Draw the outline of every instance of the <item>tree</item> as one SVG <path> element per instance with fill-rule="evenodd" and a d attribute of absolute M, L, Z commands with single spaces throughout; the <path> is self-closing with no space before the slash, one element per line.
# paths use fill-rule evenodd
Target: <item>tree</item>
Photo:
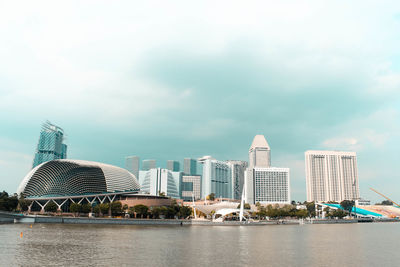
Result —
<path fill-rule="evenodd" d="M 126 204 L 124 204 L 122 208 L 125 213 L 129 208 L 130 207 Z"/>
<path fill-rule="evenodd" d="M 179 211 L 178 216 L 182 218 L 186 218 L 191 215 L 192 211 L 192 208 L 187 206 L 181 206 L 179 209 Z"/>
<path fill-rule="evenodd" d="M 142 218 L 147 217 L 149 210 L 148 206 L 142 204 L 138 204 L 133 207 L 133 209 L 137 216 L 141 216 L 139 217 Z"/>
<path fill-rule="evenodd" d="M 267 211 L 265 207 L 260 205 L 258 208 L 258 212 L 256 213 L 259 218 L 262 219 L 266 217 L 267 215 Z"/>
<path fill-rule="evenodd" d="M 161 208 L 159 207 L 152 207 L 151 212 L 153 220 L 154 219 L 158 219 L 161 213 Z"/>
<path fill-rule="evenodd" d="M 28 211 L 29 207 L 30 206 L 32 202 L 28 200 L 25 199 L 21 196 L 19 200 L 18 201 L 19 209 L 22 211 Z"/>
<path fill-rule="evenodd" d="M 164 197 L 167 195 L 163 192 L 159 192 L 159 196 Z"/>
<path fill-rule="evenodd" d="M 214 201 L 215 199 L 215 193 L 210 193 L 207 197 L 206 196 L 207 200 Z"/>
<path fill-rule="evenodd" d="M 296 217 L 299 218 L 306 218 L 308 215 L 308 211 L 303 209 L 299 210 L 297 210 L 295 214 Z"/>
<path fill-rule="evenodd" d="M 394 204 L 390 201 L 388 200 L 384 200 L 380 203 L 376 203 L 376 205 L 390 205 L 390 206 Z"/>
<path fill-rule="evenodd" d="M 110 204 L 111 212 L 111 213 L 113 216 L 122 214 L 122 203 L 119 201 L 115 201 Z"/>
<path fill-rule="evenodd" d="M 13 211 L 17 209 L 18 205 L 18 199 L 17 195 L 9 196 L 10 195 L 6 192 L 4 190 L 1 194 L 0 192 L 0 210 L 9 211 Z"/>
<path fill-rule="evenodd" d="M 334 210 L 334 211 L 330 213 L 331 217 L 337 217 L 341 219 L 342 218 L 346 216 L 346 212 L 340 209 L 338 209 Z"/>
<path fill-rule="evenodd" d="M 251 207 L 249 203 L 245 203 L 244 205 L 244 209 L 251 209 Z M 241 205 L 240 203 L 237 207 L 239 210 L 241 206 Z"/>
<path fill-rule="evenodd" d="M 58 208 L 58 206 L 52 201 L 51 201 L 44 207 L 46 208 L 44 208 L 46 212 L 57 212 Z"/>
<path fill-rule="evenodd" d="M 308 212 L 310 217 L 314 217 L 316 215 L 315 208 L 315 203 L 313 202 L 305 202 L 306 208 Z"/>
<path fill-rule="evenodd" d="M 353 200 L 343 200 L 340 204 L 340 205 L 344 210 L 348 212 L 349 215 L 351 215 L 351 212 L 355 203 Z"/>
<path fill-rule="evenodd" d="M 102 203 L 104 204 L 100 204 L 96 206 L 96 207 L 98 206 L 99 208 L 99 213 L 103 215 L 106 214 L 108 214 L 108 210 L 110 209 L 110 204 L 106 203 Z"/>
<path fill-rule="evenodd" d="M 80 213 L 82 209 L 82 205 L 78 203 L 71 203 L 70 207 L 69 208 L 70 212 L 74 213 L 75 215 Z"/>
<path fill-rule="evenodd" d="M 87 204 L 83 204 L 81 207 L 81 212 L 86 214 L 91 212 L 92 208 L 91 204 L 89 203 L 85 203 Z"/>

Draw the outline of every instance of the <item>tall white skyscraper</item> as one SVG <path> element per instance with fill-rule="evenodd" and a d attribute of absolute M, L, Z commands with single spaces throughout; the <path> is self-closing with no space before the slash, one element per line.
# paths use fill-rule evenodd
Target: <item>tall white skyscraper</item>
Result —
<path fill-rule="evenodd" d="M 180 198 L 180 185 L 182 173 L 180 172 L 173 172 L 167 169 L 154 168 L 147 171 L 140 171 L 140 177 L 141 191 L 154 195 L 158 196 L 162 193 L 169 197 L 176 198 Z"/>
<path fill-rule="evenodd" d="M 210 194 L 214 193 L 216 197 L 228 198 L 232 198 L 232 183 L 231 164 L 226 162 L 216 160 L 210 156 L 206 156 L 198 160 L 203 166 L 202 186 L 201 191 L 202 200 Z"/>
<path fill-rule="evenodd" d="M 167 169 L 174 172 L 179 172 L 180 170 L 180 165 L 179 161 L 171 160 L 167 160 Z"/>
<path fill-rule="evenodd" d="M 270 148 L 264 136 L 262 135 L 256 135 L 249 150 L 249 168 L 246 169 L 245 174 L 245 183 L 244 187 L 245 193 L 245 202 L 251 204 L 255 204 L 258 202 L 262 204 L 290 204 L 290 183 L 289 168 L 280 168 L 270 167 L 271 163 Z"/>
<path fill-rule="evenodd" d="M 197 160 L 189 158 L 185 158 L 184 161 L 183 167 L 183 171 L 185 175 L 196 175 L 197 173 Z"/>
<path fill-rule="evenodd" d="M 306 151 L 305 154 L 306 179 L 307 189 L 307 201 L 319 201 L 323 202 L 332 201 L 354 200 L 359 199 L 359 188 L 356 153 L 354 152 L 330 151 Z"/>
<path fill-rule="evenodd" d="M 125 168 L 129 171 L 136 176 L 137 179 L 139 179 L 140 162 L 140 158 L 137 156 L 128 156 L 130 157 L 126 157 Z"/>
<path fill-rule="evenodd" d="M 230 165 L 231 163 L 232 184 L 232 198 L 235 199 L 241 199 L 244 181 L 244 174 L 248 164 L 246 161 L 233 160 L 229 160 L 227 161 Z"/>
<path fill-rule="evenodd" d="M 263 135 L 256 135 L 253 140 L 253 141 L 249 150 L 249 166 L 250 170 L 251 168 L 260 167 L 267 168 L 271 166 L 271 154 L 269 145 Z"/>
<path fill-rule="evenodd" d="M 142 163 L 142 171 L 147 171 L 151 169 L 156 168 L 156 160 L 152 159 L 146 159 L 148 160 L 143 160 Z"/>

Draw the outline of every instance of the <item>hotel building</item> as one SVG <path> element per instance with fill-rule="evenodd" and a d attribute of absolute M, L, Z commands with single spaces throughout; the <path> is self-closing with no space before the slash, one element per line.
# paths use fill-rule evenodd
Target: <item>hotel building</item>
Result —
<path fill-rule="evenodd" d="M 317 201 L 322 202 L 333 201 L 340 202 L 344 200 L 355 200 L 359 199 L 359 188 L 356 153 L 354 152 L 332 151 L 310 151 L 305 152 L 306 185 L 307 187 L 307 201 Z"/>
<path fill-rule="evenodd" d="M 245 202 L 251 204 L 255 204 L 258 202 L 262 204 L 290 204 L 290 177 L 288 168 L 280 168 L 270 167 L 271 163 L 270 148 L 264 136 L 262 135 L 256 135 L 249 150 L 249 168 L 246 169 L 245 174 L 245 181 L 244 185 L 245 195 Z"/>
<path fill-rule="evenodd" d="M 205 199 L 209 194 L 214 193 L 216 197 L 228 198 L 232 198 L 232 183 L 231 164 L 226 162 L 216 160 L 210 156 L 206 156 L 198 160 L 203 166 L 202 187 L 201 198 Z"/>

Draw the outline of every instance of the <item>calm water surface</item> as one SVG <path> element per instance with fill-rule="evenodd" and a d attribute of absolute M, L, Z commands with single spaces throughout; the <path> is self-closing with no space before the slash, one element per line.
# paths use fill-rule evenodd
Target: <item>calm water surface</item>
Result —
<path fill-rule="evenodd" d="M 0 266 L 152 266 L 400 266 L 400 254 L 398 250 L 400 243 L 400 223 L 376 223 L 370 224 L 314 225 L 226 226 L 132 226 L 84 225 L 34 224 L 32 228 L 25 224 L 16 224 L 0 225 Z M 23 231 L 23 238 L 19 236 Z"/>

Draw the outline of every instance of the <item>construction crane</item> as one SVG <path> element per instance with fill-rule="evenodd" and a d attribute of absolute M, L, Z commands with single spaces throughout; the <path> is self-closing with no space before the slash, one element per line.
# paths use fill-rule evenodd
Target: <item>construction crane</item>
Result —
<path fill-rule="evenodd" d="M 370 191 L 371 190 L 380 195 L 394 204 L 399 207 L 400 207 L 400 205 L 395 202 L 386 196 L 382 194 L 376 190 L 370 187 Z"/>

